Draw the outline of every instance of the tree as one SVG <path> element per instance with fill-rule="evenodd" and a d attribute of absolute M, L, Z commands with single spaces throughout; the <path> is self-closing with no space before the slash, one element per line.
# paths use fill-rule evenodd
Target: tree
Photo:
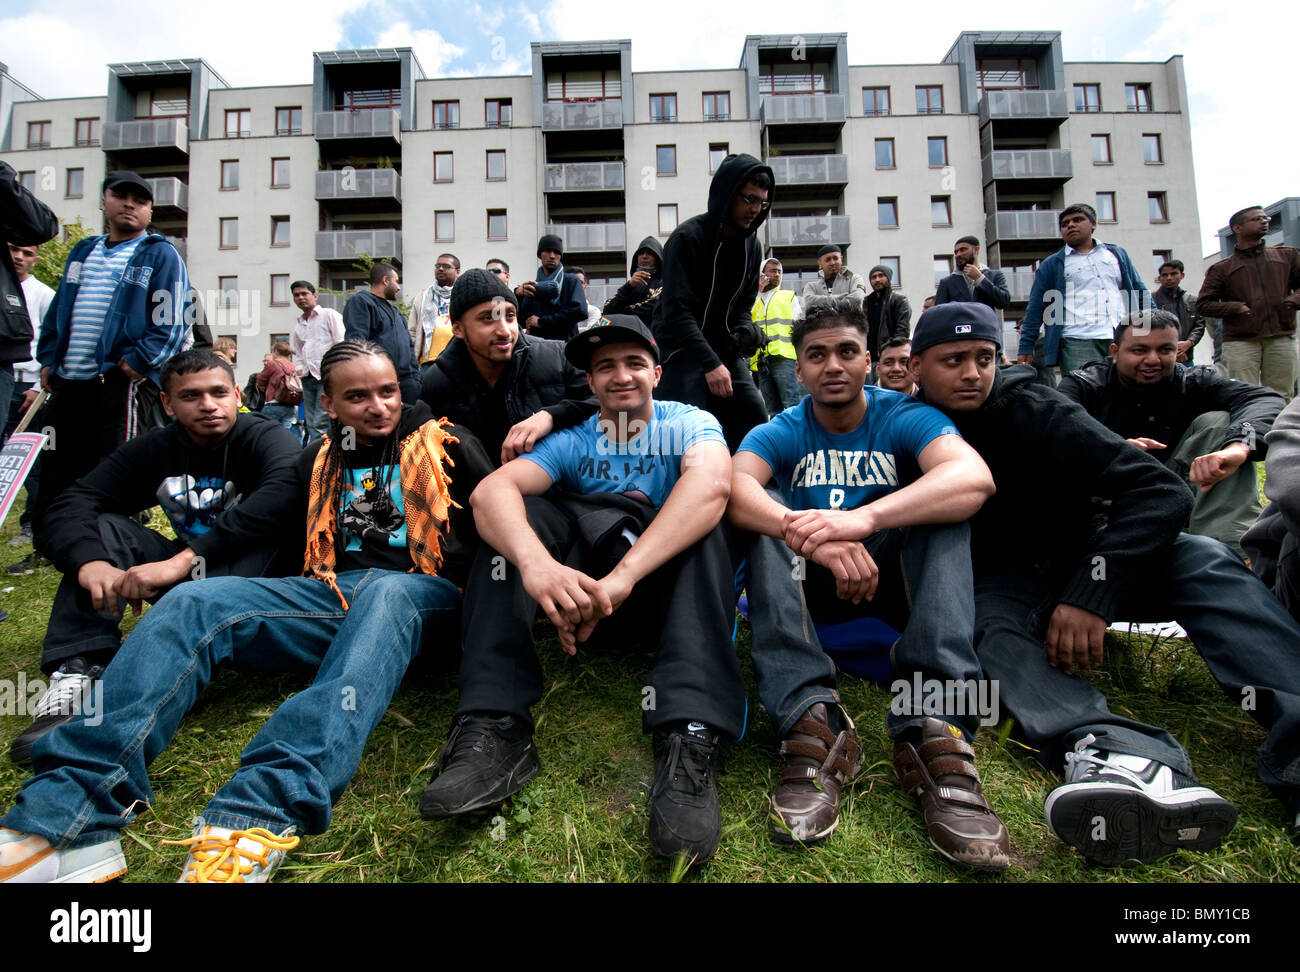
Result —
<path fill-rule="evenodd" d="M 68 255 L 77 242 L 91 234 L 91 230 L 78 219 L 75 223 L 64 223 L 62 235 L 41 245 L 37 261 L 32 271 L 34 277 L 52 288 L 57 289 L 62 278 Z"/>

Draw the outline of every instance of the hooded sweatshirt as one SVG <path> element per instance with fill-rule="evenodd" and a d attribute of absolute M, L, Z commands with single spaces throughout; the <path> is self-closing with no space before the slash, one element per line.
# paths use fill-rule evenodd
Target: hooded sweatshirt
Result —
<path fill-rule="evenodd" d="M 646 286 L 635 284 L 630 280 L 623 285 L 606 301 L 602 310 L 602 314 L 634 314 L 648 327 L 652 326 L 654 313 L 659 302 L 663 287 L 663 248 L 655 236 L 646 236 L 632 255 L 629 271 L 629 277 L 640 269 L 636 260 L 641 253 L 648 251 L 656 258 L 656 265 Z"/>
<path fill-rule="evenodd" d="M 971 519 L 971 544 L 976 580 L 1009 572 L 1050 578 L 1063 591 L 1058 599 L 1113 621 L 1122 596 L 1142 581 L 1145 560 L 1169 548 L 1191 512 L 1193 498 L 1179 476 L 1090 417 L 1080 406 L 1035 380 L 1037 372 L 1028 365 L 998 370 L 989 398 L 974 412 L 947 412 L 962 436 L 987 462 L 998 490 Z M 917 397 L 929 404 L 922 389 Z"/>
<path fill-rule="evenodd" d="M 653 316 L 653 331 L 666 360 L 677 352 L 699 361 L 706 372 L 746 353 L 737 349 L 730 332 L 754 328 L 754 340 L 761 344 L 762 336 L 752 323 L 750 314 L 758 289 L 758 279 L 763 257 L 757 231 L 767 217 L 768 209 L 759 212 L 745 234 L 727 238 L 721 230 L 736 192 L 762 171 L 773 183 L 768 195 L 769 203 L 775 199 L 775 181 L 771 168 L 748 154 L 726 156 L 710 184 L 707 212 L 685 221 L 671 234 L 663 254 L 663 294 Z"/>

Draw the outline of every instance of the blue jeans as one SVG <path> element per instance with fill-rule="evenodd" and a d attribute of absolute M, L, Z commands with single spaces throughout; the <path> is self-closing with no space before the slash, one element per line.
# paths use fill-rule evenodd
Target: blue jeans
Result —
<path fill-rule="evenodd" d="M 973 645 L 975 611 L 967 523 L 916 526 L 877 533 L 864 544 L 881 572 L 874 598 L 859 605 L 837 598 L 831 571 L 809 561 L 797 565 L 792 551 L 781 541 L 766 537 L 754 538 L 746 550 L 752 640 L 751 650 L 760 696 L 780 737 L 785 735 L 811 703 L 838 701 L 833 663 L 822 650 L 811 621 L 836 623 L 862 616 L 875 616 L 904 633 L 892 650 L 895 676 L 910 681 L 915 673 L 946 688 L 957 683 L 973 686 L 982 676 Z M 972 699 L 957 700 L 954 690 L 944 692 L 943 713 L 933 713 L 973 737 L 980 723 Z M 895 711 L 892 705 L 886 723 L 892 739 L 923 724 L 927 712 Z"/>
<path fill-rule="evenodd" d="M 28 780 L 0 826 L 43 836 L 58 848 L 88 845 L 111 839 L 152 796 L 146 767 L 165 747 L 220 662 L 257 670 L 316 672 L 312 685 L 282 703 L 242 753 L 239 769 L 211 800 L 202 815 L 207 824 L 237 829 L 256 827 L 321 834 L 328 828 L 332 807 L 353 776 L 366 744 L 427 632 L 457 643 L 459 594 L 451 581 L 426 575 L 371 570 L 342 572 L 337 583 L 352 608 L 347 613 L 331 588 L 315 578 L 213 578 L 181 584 L 165 595 L 137 625 L 102 678 L 102 723 L 94 726 L 79 718 L 43 736 L 33 747 L 34 778 Z"/>
<path fill-rule="evenodd" d="M 1166 554 L 1149 560 L 1118 612 L 1124 621 L 1176 620 L 1186 631 L 1230 700 L 1245 705 L 1269 733 L 1259 752 L 1259 778 L 1295 811 L 1300 789 L 1300 628 L 1274 596 L 1225 545 L 1210 538 L 1181 534 Z M 987 678 L 998 680 L 1001 704 L 1016 720 L 1027 742 L 1048 769 L 1059 770 L 1064 753 L 1089 732 L 1097 737 L 1099 748 L 1154 759 L 1195 779 L 1187 752 L 1167 731 L 1110 713 L 1105 697 L 1086 680 L 1048 665 L 1042 640 L 1061 587 L 1049 579 L 1026 572 L 981 575 L 976 586 L 976 649 Z"/>
<path fill-rule="evenodd" d="M 308 441 L 322 437 L 329 432 L 331 419 L 320 402 L 320 395 L 323 390 L 323 382 L 307 373 L 301 379 L 303 387 L 303 404 L 307 437 Z"/>
<path fill-rule="evenodd" d="M 795 360 L 783 357 L 770 355 L 761 355 L 759 361 L 757 374 L 759 385 L 769 416 L 774 416 L 780 412 L 798 403 L 800 397 L 797 385 Z"/>
<path fill-rule="evenodd" d="M 287 431 L 292 432 L 298 408 L 294 406 L 276 403 L 267 403 L 261 408 L 261 413 L 268 418 L 276 422 Z"/>

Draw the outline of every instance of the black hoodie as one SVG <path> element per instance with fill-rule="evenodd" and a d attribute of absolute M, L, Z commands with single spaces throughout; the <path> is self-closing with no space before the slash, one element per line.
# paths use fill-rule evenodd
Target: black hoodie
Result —
<path fill-rule="evenodd" d="M 109 559 L 100 537 L 96 519 L 104 513 L 133 515 L 161 504 L 181 539 L 213 565 L 231 561 L 264 544 L 278 544 L 299 500 L 295 463 L 303 449 L 292 434 L 258 414 L 240 413 L 228 435 L 217 445 L 203 447 L 195 444 L 183 427 L 175 421 L 127 441 L 58 498 L 46 515 L 47 544 L 55 564 L 63 573 L 74 573 L 87 562 Z"/>
<path fill-rule="evenodd" d="M 631 256 L 629 278 L 639 270 L 637 258 L 644 251 L 649 251 L 656 258 L 656 265 L 647 284 L 643 285 L 633 283 L 630 279 L 623 285 L 604 304 L 601 314 L 634 314 L 648 327 L 652 326 L 654 313 L 660 298 L 663 286 L 663 249 L 656 237 L 646 236 Z"/>
<path fill-rule="evenodd" d="M 1177 475 L 1094 420 L 1078 405 L 1036 380 L 1036 371 L 1028 365 L 998 370 L 989 399 L 975 412 L 947 412 L 960 433 L 988 464 L 998 490 L 971 519 L 971 543 L 976 579 L 1008 572 L 1045 577 L 1062 586 L 1059 600 L 1113 621 L 1121 598 L 1143 580 L 1144 561 L 1170 547 L 1191 512 L 1193 497 Z M 926 402 L 923 390 L 916 397 Z"/>
<path fill-rule="evenodd" d="M 730 332 L 753 328 L 750 312 L 757 294 L 763 250 L 756 234 L 769 210 L 760 211 L 744 236 L 725 237 L 721 230 L 735 194 L 759 172 L 766 173 L 773 183 L 767 199 L 773 202 L 776 189 L 772 169 L 748 154 L 726 156 L 711 181 L 707 212 L 685 221 L 671 234 L 663 254 L 663 293 L 653 319 L 653 329 L 665 359 L 677 352 L 698 360 L 707 373 L 727 360 L 748 356 L 743 346 L 738 349 Z M 761 332 L 753 337 L 761 342 Z"/>

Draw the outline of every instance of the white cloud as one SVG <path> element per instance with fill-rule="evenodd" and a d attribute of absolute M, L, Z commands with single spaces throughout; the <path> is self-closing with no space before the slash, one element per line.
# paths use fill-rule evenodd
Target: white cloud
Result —
<path fill-rule="evenodd" d="M 479 3 L 475 3 L 464 15 L 465 19 L 473 23 L 486 35 L 491 35 L 505 22 L 506 12 L 502 7 L 498 6 L 486 11 Z"/>
<path fill-rule="evenodd" d="M 427 77 L 444 76 L 450 63 L 461 57 L 465 52 L 464 48 L 446 41 L 437 30 L 430 28 L 414 28 L 406 21 L 400 21 L 389 26 L 376 37 L 376 47 L 412 47 Z"/>

